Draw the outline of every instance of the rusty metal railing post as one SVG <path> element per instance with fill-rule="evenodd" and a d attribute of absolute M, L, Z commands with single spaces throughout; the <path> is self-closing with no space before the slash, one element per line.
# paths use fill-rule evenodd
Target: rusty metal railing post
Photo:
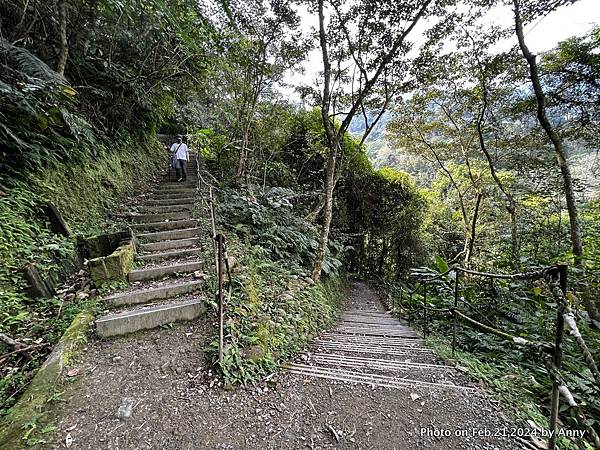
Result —
<path fill-rule="evenodd" d="M 552 432 L 549 441 L 548 450 L 554 450 L 556 447 L 556 439 L 557 425 L 560 403 L 559 381 L 555 378 L 553 380 L 552 391 L 550 417 L 550 431 Z M 556 369 L 560 370 L 562 359 L 562 349 L 564 329 L 564 304 L 557 304 L 556 328 L 555 335 L 555 342 L 553 359 L 553 363 Z M 561 291 L 566 295 L 567 289 L 567 265 L 558 265 L 558 278 Z"/>
<path fill-rule="evenodd" d="M 218 282 L 218 291 L 217 295 L 218 299 L 219 317 L 219 364 L 222 364 L 223 360 L 224 334 L 224 299 L 223 288 L 224 280 L 223 265 L 224 243 L 224 236 L 221 234 L 217 234 L 215 238 L 217 242 L 218 252 L 217 264 Z"/>
<path fill-rule="evenodd" d="M 453 325 L 452 348 L 452 356 L 455 356 L 456 343 L 457 329 L 458 324 L 456 310 L 458 305 L 459 291 L 459 277 L 460 273 L 459 271 L 455 271 L 454 299 L 453 320 Z"/>
<path fill-rule="evenodd" d="M 411 290 L 409 294 L 409 309 L 408 320 L 409 326 L 410 326 L 412 319 L 413 295 L 413 290 Z"/>
<path fill-rule="evenodd" d="M 423 312 L 424 316 L 423 333 L 423 337 L 426 338 L 427 336 L 428 321 L 427 310 L 427 284 L 423 282 Z"/>
<path fill-rule="evenodd" d="M 400 291 L 399 306 L 399 317 L 400 317 L 403 310 L 404 310 L 403 301 L 403 289 L 404 288 L 400 287 Z"/>

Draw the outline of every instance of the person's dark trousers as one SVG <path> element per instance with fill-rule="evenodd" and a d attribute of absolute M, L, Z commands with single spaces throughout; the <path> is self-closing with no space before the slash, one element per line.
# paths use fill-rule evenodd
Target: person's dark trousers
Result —
<path fill-rule="evenodd" d="M 177 170 L 177 177 L 179 181 L 180 177 L 184 181 L 186 181 L 187 175 L 187 160 L 182 159 L 178 159 Z"/>

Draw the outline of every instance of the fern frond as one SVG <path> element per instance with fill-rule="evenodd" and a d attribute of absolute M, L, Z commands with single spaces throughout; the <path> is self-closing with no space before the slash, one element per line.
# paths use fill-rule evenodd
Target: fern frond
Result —
<path fill-rule="evenodd" d="M 12 64 L 17 69 L 31 78 L 36 78 L 57 83 L 67 84 L 66 79 L 29 51 L 27 49 L 10 44 L 6 39 L 0 38 L 0 50 Z"/>

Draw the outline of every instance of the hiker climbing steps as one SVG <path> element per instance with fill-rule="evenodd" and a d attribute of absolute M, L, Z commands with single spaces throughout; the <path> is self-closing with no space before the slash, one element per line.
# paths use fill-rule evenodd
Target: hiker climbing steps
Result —
<path fill-rule="evenodd" d="M 207 311 L 199 294 L 203 282 L 193 276 L 205 267 L 200 258 L 203 251 L 200 238 L 202 230 L 198 226 L 198 221 L 192 217 L 197 194 L 197 177 L 188 175 L 185 182 L 173 181 L 172 167 L 162 181 L 145 201 L 134 210 L 129 212 L 126 217 L 137 239 L 137 261 L 141 266 L 127 274 L 131 287 L 124 292 L 119 292 L 104 298 L 104 304 L 115 311 L 96 320 L 98 334 L 102 337 L 116 336 L 180 321 L 193 320 Z M 187 168 L 188 174 L 195 174 L 198 162 L 196 155 L 191 154 Z"/>

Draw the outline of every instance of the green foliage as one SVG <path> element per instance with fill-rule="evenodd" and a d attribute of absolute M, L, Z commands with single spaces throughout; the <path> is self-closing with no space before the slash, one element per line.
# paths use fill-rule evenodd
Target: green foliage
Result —
<path fill-rule="evenodd" d="M 4 173 L 10 171 L 14 176 L 25 177 L 24 169 L 37 169 L 64 163 L 85 161 L 98 155 L 100 146 L 110 148 L 134 130 L 142 134 L 153 131 L 171 110 L 174 101 L 182 97 L 182 93 L 198 84 L 198 75 L 207 68 L 206 46 L 216 38 L 212 27 L 193 1 L 166 2 L 162 0 L 117 2 L 109 0 L 82 3 L 65 0 L 67 30 L 77 30 L 76 35 L 68 35 L 68 57 L 64 76 L 54 71 L 61 27 L 54 4 L 42 2 L 20 4 L 14 3 L 3 7 L 3 29 L 7 31 L 0 42 L 1 67 L 0 74 L 0 167 Z"/>
<path fill-rule="evenodd" d="M 363 170 L 354 169 L 347 174 L 347 180 L 338 203 L 337 214 L 334 218 L 334 225 L 340 229 L 346 230 L 349 235 L 353 237 L 351 244 L 355 250 L 352 256 L 352 267 L 358 272 L 365 276 L 395 277 L 413 265 L 419 264 L 422 257 L 420 231 L 425 200 L 417 190 L 409 175 L 389 168 L 374 171 L 371 167 L 363 165 Z"/>
<path fill-rule="evenodd" d="M 450 344 L 447 338 L 436 335 L 427 339 L 427 344 L 434 348 L 436 352 L 444 359 L 455 359 L 461 367 L 467 370 L 468 377 L 472 380 L 488 387 L 493 397 L 502 402 L 503 407 L 508 407 L 511 411 L 521 422 L 525 428 L 531 428 L 529 421 L 533 421 L 537 426 L 544 429 L 548 428 L 548 416 L 535 393 L 541 389 L 540 380 L 520 364 L 515 364 L 515 359 L 491 358 L 487 355 L 458 350 L 453 357 Z M 558 438 L 558 448 L 573 450 L 578 449 L 581 442 L 574 442 L 562 436 Z"/>
<path fill-rule="evenodd" d="M 459 323 L 459 331 L 457 335 L 457 360 L 469 369 L 469 373 L 474 379 L 485 382 L 497 395 L 508 403 L 522 419 L 530 418 L 541 426 L 546 426 L 549 409 L 550 378 L 538 354 L 530 349 L 511 344 L 466 323 Z M 554 341 L 554 324 L 556 313 L 556 305 L 545 283 L 541 281 L 530 283 L 513 282 L 504 280 L 462 279 L 459 294 L 464 300 L 459 303 L 459 308 L 467 315 L 484 324 L 529 340 L 550 343 Z M 592 426 L 600 429 L 600 398 L 591 373 L 587 367 L 575 342 L 569 335 L 565 334 L 562 374 L 577 403 L 582 407 Z M 450 357 L 449 346 L 453 325 L 452 315 L 429 313 L 428 330 L 432 333 L 436 348 L 442 349 L 442 355 Z M 443 279 L 428 287 L 427 304 L 435 308 L 451 308 L 453 304 L 453 280 Z M 579 317 L 578 326 L 588 346 L 597 359 L 600 346 L 600 336 L 591 321 L 584 314 Z M 400 305 L 400 291 L 398 285 L 391 284 L 382 286 L 385 293 L 395 298 L 394 303 Z M 574 428 L 582 427 L 568 414 L 568 408 L 563 403 L 560 420 Z M 413 315 L 413 326 L 423 326 L 423 316 L 420 311 Z M 421 293 L 413 295 L 413 306 L 418 308 L 422 303 Z M 404 294 L 402 307 L 407 308 L 407 300 Z"/>
<path fill-rule="evenodd" d="M 306 221 L 302 216 L 305 212 L 301 201 L 309 194 L 297 192 L 287 188 L 275 187 L 262 188 L 255 185 L 248 185 L 242 190 L 225 189 L 221 195 L 220 211 L 231 228 L 245 242 L 261 247 L 266 256 L 275 261 L 285 261 L 288 268 L 310 268 L 317 247 L 318 231 L 316 226 Z M 334 240 L 329 245 L 330 249 L 324 263 L 324 271 L 326 275 L 334 275 L 339 271 L 345 248 L 340 242 Z"/>

